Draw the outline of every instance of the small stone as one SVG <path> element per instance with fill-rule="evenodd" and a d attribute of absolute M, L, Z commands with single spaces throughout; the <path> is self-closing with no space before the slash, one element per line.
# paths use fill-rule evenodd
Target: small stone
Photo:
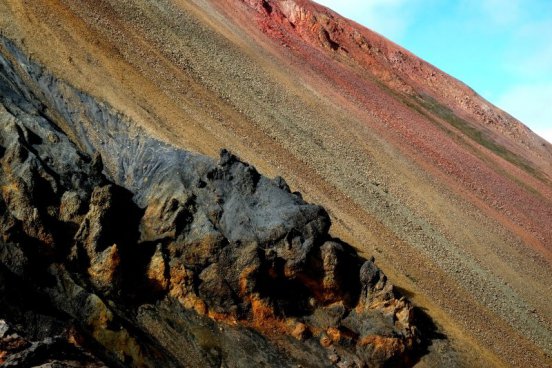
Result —
<path fill-rule="evenodd" d="M 49 142 L 54 144 L 59 142 L 59 137 L 53 133 L 48 131 L 47 138 Z"/>
<path fill-rule="evenodd" d="M 335 343 L 339 342 L 341 339 L 341 333 L 338 328 L 333 327 L 329 327 L 326 332 L 329 338 Z"/>
<path fill-rule="evenodd" d="M 294 329 L 292 333 L 292 336 L 301 341 L 305 340 L 309 336 L 310 332 L 309 328 L 303 323 L 300 322 L 296 324 Z"/>
<path fill-rule="evenodd" d="M 327 348 L 331 346 L 332 345 L 332 341 L 325 333 L 321 335 L 320 339 L 320 343 L 322 346 Z"/>
<path fill-rule="evenodd" d="M 332 354 L 328 356 L 328 357 L 330 361 L 332 364 L 336 364 L 340 361 L 340 357 L 335 353 Z"/>
<path fill-rule="evenodd" d="M 59 214 L 61 220 L 66 222 L 73 221 L 77 221 L 77 216 L 81 214 L 84 206 L 82 201 L 79 197 L 77 193 L 73 191 L 66 191 L 62 196 L 60 206 Z"/>

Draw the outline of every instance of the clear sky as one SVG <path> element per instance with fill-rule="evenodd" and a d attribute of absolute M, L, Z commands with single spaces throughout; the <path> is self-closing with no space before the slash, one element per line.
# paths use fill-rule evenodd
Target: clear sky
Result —
<path fill-rule="evenodd" d="M 358 22 L 394 41 L 425 60 L 466 83 L 485 98 L 516 117 L 538 134 L 552 142 L 552 0 L 318 0 L 314 0 Z"/>

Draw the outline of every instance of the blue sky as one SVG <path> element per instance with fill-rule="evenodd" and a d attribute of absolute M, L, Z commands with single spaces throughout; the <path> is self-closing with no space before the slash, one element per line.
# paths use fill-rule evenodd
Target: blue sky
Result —
<path fill-rule="evenodd" d="M 319 3 L 329 7 L 341 14 L 360 23 L 394 41 L 434 65 L 466 83 L 484 97 L 520 120 L 538 134 L 552 142 L 552 0 L 332 0 L 315 0 Z"/>

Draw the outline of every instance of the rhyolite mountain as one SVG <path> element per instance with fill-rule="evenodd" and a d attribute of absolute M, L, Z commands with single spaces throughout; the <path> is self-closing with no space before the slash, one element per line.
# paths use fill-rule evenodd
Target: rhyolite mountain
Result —
<path fill-rule="evenodd" d="M 465 85 L 379 35 L 309 0 L 162 0 L 158 1 L 7 0 L 0 2 L 0 366 L 103 366 L 232 367 L 283 366 L 394 367 L 551 366 L 552 360 L 552 146 L 514 118 L 490 104 Z"/>

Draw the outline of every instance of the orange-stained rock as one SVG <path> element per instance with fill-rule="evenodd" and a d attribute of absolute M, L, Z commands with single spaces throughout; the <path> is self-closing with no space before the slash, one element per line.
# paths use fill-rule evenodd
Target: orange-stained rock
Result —
<path fill-rule="evenodd" d="M 400 356 L 406 349 L 404 342 L 397 338 L 391 337 L 386 337 L 374 335 L 375 336 L 366 336 L 360 339 L 357 344 L 360 349 L 361 353 L 360 355 L 366 360 L 374 359 L 375 360 L 385 360 Z"/>
<path fill-rule="evenodd" d="M 338 328 L 334 327 L 331 327 L 326 330 L 326 332 L 327 336 L 335 343 L 339 343 L 341 339 L 342 338 L 341 333 Z"/>
<path fill-rule="evenodd" d="M 118 249 L 117 244 L 114 244 L 100 253 L 97 253 L 90 261 L 90 266 L 88 269 L 88 273 L 93 284 L 98 288 L 102 290 L 110 290 L 118 285 L 116 278 L 119 271 L 119 266 L 121 261 Z"/>
<path fill-rule="evenodd" d="M 265 321 L 268 321 L 274 319 L 274 312 L 272 306 L 268 305 L 266 301 L 259 299 L 258 296 L 253 296 L 251 300 L 252 313 L 252 317 L 255 323 L 261 324 Z"/>
<path fill-rule="evenodd" d="M 324 332 L 320 337 L 320 343 L 323 347 L 327 348 L 331 346 L 333 342 L 331 338 L 327 335 Z"/>
<path fill-rule="evenodd" d="M 162 250 L 161 244 L 157 244 L 155 252 L 150 260 L 146 270 L 146 276 L 151 285 L 156 292 L 164 291 L 168 288 L 169 282 L 167 278 L 167 266 L 166 262 L 165 257 Z"/>
<path fill-rule="evenodd" d="M 298 340 L 302 341 L 309 337 L 310 333 L 311 333 L 309 328 L 308 327 L 308 326 L 303 323 L 300 322 L 296 324 L 291 333 L 293 337 L 294 337 Z"/>

